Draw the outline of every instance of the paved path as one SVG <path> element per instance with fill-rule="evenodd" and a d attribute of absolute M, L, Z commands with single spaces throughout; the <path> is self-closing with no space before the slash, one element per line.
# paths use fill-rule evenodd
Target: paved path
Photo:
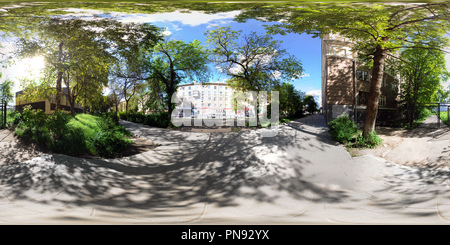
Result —
<path fill-rule="evenodd" d="M 330 138 L 322 116 L 315 115 L 280 126 L 278 134 L 274 137 L 260 137 L 261 130 L 212 134 L 206 133 L 191 133 L 148 127 L 128 122 L 121 123 L 133 133 L 162 145 L 153 150 L 136 156 L 112 160 L 98 160 L 74 158 L 56 154 L 44 155 L 26 162 L 0 167 L 0 224 L 325 224 L 450 224 L 450 185 L 447 170 L 429 170 L 401 166 L 368 156 L 353 158 L 339 145 L 335 145 Z"/>

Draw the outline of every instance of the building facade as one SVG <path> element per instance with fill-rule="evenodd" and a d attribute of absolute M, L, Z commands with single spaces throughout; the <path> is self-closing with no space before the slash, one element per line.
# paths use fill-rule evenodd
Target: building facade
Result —
<path fill-rule="evenodd" d="M 343 114 L 347 114 L 355 121 L 359 124 L 362 124 L 365 116 L 365 112 L 367 105 L 368 93 L 370 88 L 371 70 L 357 62 L 356 55 L 351 51 L 352 41 L 332 33 L 324 36 L 322 40 L 322 107 L 327 123 Z M 384 73 L 383 80 L 379 102 L 377 120 L 378 124 L 397 118 L 399 115 L 399 89 L 400 85 L 397 78 L 390 74 Z"/>
<path fill-rule="evenodd" d="M 255 116 L 255 107 L 252 103 L 236 104 L 236 91 L 223 82 L 199 83 L 193 82 L 195 83 L 183 84 L 179 85 L 177 91 L 177 98 L 178 100 L 177 105 L 174 111 L 178 117 L 183 118 L 189 117 L 194 118 L 208 119 L 209 118 L 226 118 L 247 117 L 251 117 Z M 249 100 L 252 100 L 251 95 Z"/>
<path fill-rule="evenodd" d="M 23 94 L 23 91 L 18 91 L 15 95 L 15 110 L 22 112 L 24 107 L 28 105 L 31 105 L 33 109 L 39 109 L 43 110 L 47 114 L 51 114 L 55 111 L 56 103 L 55 96 L 49 96 L 49 98 L 38 99 L 33 101 L 25 101 L 20 98 L 20 95 Z M 61 110 L 65 111 L 69 113 L 71 110 L 70 103 L 67 96 L 67 88 L 63 88 L 61 100 L 60 102 Z M 83 108 L 80 103 L 75 103 L 75 113 L 79 113 L 83 112 Z"/>

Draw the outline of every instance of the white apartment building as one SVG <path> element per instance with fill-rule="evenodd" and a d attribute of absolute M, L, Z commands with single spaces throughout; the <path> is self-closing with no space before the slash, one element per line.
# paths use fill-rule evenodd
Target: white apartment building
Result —
<path fill-rule="evenodd" d="M 192 83 L 179 85 L 177 91 L 177 105 L 174 111 L 175 111 L 180 118 L 187 118 L 187 117 L 204 119 L 211 118 L 230 118 L 250 116 L 250 117 L 254 116 L 255 107 L 247 103 L 244 105 L 236 105 L 234 102 L 235 90 L 231 88 L 224 82 L 220 82 L 200 83 L 194 82 Z"/>

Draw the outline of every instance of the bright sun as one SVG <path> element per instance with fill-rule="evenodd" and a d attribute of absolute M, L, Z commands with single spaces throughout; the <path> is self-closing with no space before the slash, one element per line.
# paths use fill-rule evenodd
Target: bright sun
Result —
<path fill-rule="evenodd" d="M 19 64 L 18 65 L 19 69 L 21 69 L 20 75 L 28 78 L 33 79 L 38 78 L 41 74 L 41 73 L 45 66 L 45 60 L 44 58 L 40 56 L 35 56 L 37 57 L 28 58 L 21 60 Z"/>

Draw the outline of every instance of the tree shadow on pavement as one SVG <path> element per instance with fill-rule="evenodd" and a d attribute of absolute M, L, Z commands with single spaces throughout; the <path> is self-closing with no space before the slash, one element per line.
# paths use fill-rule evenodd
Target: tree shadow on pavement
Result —
<path fill-rule="evenodd" d="M 179 132 L 171 130 L 128 125 L 131 132 L 162 145 L 143 154 L 117 159 L 85 159 L 56 154 L 43 156 L 41 159 L 5 167 L 0 172 L 0 184 L 6 187 L 8 197 L 12 200 L 32 198 L 27 195 L 29 189 L 44 193 L 65 193 L 71 197 L 70 203 L 81 206 L 95 204 L 106 207 L 110 210 L 127 208 L 153 210 L 170 207 L 188 207 L 199 202 L 221 206 L 234 206 L 238 204 L 236 200 L 241 198 L 270 203 L 276 201 L 280 193 L 287 193 L 294 200 L 305 200 L 318 203 L 323 202 L 339 202 L 348 195 L 343 191 L 331 191 L 305 179 L 302 172 L 307 165 L 314 164 L 307 155 L 319 154 L 329 148 L 331 140 L 322 126 L 306 126 L 296 121 L 288 125 L 281 125 L 279 132 L 275 137 L 261 138 L 258 130 L 212 134 Z M 56 194 L 53 201 L 59 200 Z"/>

